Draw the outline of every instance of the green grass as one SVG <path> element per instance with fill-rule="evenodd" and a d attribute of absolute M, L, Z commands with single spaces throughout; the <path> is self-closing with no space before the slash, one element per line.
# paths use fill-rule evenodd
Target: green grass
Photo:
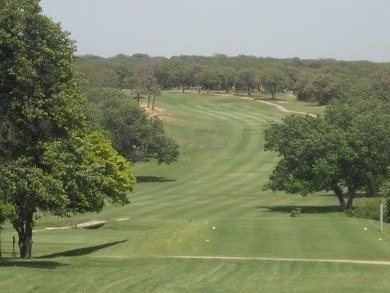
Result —
<path fill-rule="evenodd" d="M 277 160 L 275 154 L 263 152 L 262 132 L 268 120 L 277 120 L 286 114 L 261 103 L 236 97 L 210 96 L 191 94 L 165 93 L 157 101 L 158 113 L 164 121 L 169 132 L 180 144 L 182 153 L 179 162 L 168 166 L 148 163 L 135 166 L 139 182 L 134 193 L 130 195 L 131 204 L 123 207 L 108 207 L 100 214 L 87 214 L 68 219 L 60 219 L 45 215 L 37 221 L 37 230 L 34 234 L 33 261 L 14 261 L 8 258 L 0 264 L 1 292 L 257 292 L 385 292 L 390 284 L 388 277 L 390 266 L 379 265 L 248 259 L 236 259 L 234 257 L 375 260 L 390 260 L 390 239 L 389 226 L 385 224 L 385 233 L 379 234 L 377 221 L 350 218 L 338 211 L 336 197 L 324 194 L 304 198 L 280 193 L 263 192 L 262 188 Z M 96 230 L 71 229 L 61 230 L 43 230 L 48 226 L 66 226 L 92 219 L 109 221 L 106 225 Z M 15 234 L 9 225 L 1 234 L 3 255 L 8 257 L 12 249 L 12 238 Z M 166 256 L 208 256 L 229 257 L 233 259 L 174 259 Z M 300 217 L 290 217 L 290 211 L 296 206 L 304 208 Z M 299 106 L 308 111 L 310 107 Z"/>

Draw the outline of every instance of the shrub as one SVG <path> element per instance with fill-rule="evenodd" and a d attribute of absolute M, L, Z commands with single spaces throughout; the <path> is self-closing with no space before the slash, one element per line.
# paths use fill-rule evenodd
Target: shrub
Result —
<path fill-rule="evenodd" d="M 349 215 L 359 218 L 365 218 L 375 220 L 380 220 L 380 205 L 384 203 L 384 199 L 382 198 L 358 198 L 355 202 L 354 208 L 350 213 Z M 388 215 L 386 207 L 385 209 L 385 213 Z M 386 219 L 386 215 L 384 215 L 384 219 Z"/>
<path fill-rule="evenodd" d="M 301 213 L 301 208 L 295 208 L 297 209 L 293 209 L 290 213 L 291 216 L 294 217 L 299 216 Z"/>

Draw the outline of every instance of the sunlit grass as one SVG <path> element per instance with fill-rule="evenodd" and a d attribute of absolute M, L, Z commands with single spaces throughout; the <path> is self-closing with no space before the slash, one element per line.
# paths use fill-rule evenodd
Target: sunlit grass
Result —
<path fill-rule="evenodd" d="M 261 190 L 277 161 L 275 154 L 264 152 L 262 131 L 269 120 L 277 120 L 288 114 L 278 111 L 273 107 L 254 101 L 237 97 L 174 93 L 168 92 L 157 98 L 155 113 L 163 119 L 167 130 L 181 145 L 181 156 L 178 162 L 169 166 L 152 163 L 136 165 L 135 171 L 139 181 L 134 193 L 129 195 L 131 204 L 121 207 L 109 206 L 100 214 L 79 215 L 68 219 L 44 215 L 38 220 L 34 237 L 33 254 L 35 258 L 32 262 L 14 261 L 9 258 L 12 248 L 12 237 L 16 235 L 8 223 L 2 233 L 2 251 L 7 260 L 0 263 L 1 292 L 262 292 L 384 292 L 390 285 L 388 280 L 389 266 L 355 264 L 233 259 L 239 257 L 259 258 L 314 259 L 390 260 L 390 238 L 389 227 L 386 223 L 384 233 L 378 232 L 378 222 L 347 217 L 338 210 L 336 197 L 326 194 L 304 197 Z M 96 230 L 86 230 L 74 227 L 76 223 L 94 219 L 108 221 L 104 226 Z M 229 259 L 182 259 L 168 258 L 173 256 L 224 257 Z M 302 215 L 291 218 L 290 211 L 297 207 L 302 207 Z M 68 230 L 45 230 L 49 227 L 69 226 Z M 298 105 L 299 111 L 310 111 L 310 106 Z"/>

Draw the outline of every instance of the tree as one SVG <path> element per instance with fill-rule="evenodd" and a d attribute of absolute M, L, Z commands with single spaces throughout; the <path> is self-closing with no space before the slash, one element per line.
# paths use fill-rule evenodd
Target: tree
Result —
<path fill-rule="evenodd" d="M 266 68 L 261 74 L 261 82 L 267 92 L 271 93 L 271 99 L 276 99 L 276 92 L 285 90 L 288 86 L 288 76 L 282 71 L 278 69 L 272 68 Z"/>
<path fill-rule="evenodd" d="M 251 93 L 255 86 L 256 80 L 256 70 L 252 68 L 243 68 L 237 72 L 237 80 L 240 84 L 244 86 L 246 90 L 248 96 L 251 96 Z"/>
<path fill-rule="evenodd" d="M 143 108 L 131 104 L 129 101 L 117 99 L 118 100 L 109 100 L 101 106 L 103 110 L 103 120 L 101 123 L 104 129 L 110 133 L 114 147 L 119 153 L 133 163 L 155 160 L 160 164 L 164 163 L 169 164 L 176 161 L 179 155 L 179 147 L 175 140 L 168 136 L 165 132 L 162 121 L 157 116 L 150 117 Z"/>
<path fill-rule="evenodd" d="M 115 69 L 115 71 L 117 79 L 117 83 L 120 90 L 122 90 L 124 87 L 125 79 L 129 78 L 130 77 L 130 73 L 129 69 L 125 66 L 121 65 L 123 66 L 117 66 Z"/>
<path fill-rule="evenodd" d="M 228 95 L 230 89 L 234 86 L 236 78 L 235 74 L 235 70 L 234 68 L 229 66 L 230 67 L 222 67 L 220 71 L 220 77 L 222 84 L 222 86 Z"/>
<path fill-rule="evenodd" d="M 7 0 L 0 2 L 0 183 L 0 220 L 9 219 L 19 236 L 18 244 L 21 258 L 30 258 L 32 254 L 32 233 L 35 212 L 50 212 L 60 216 L 89 211 L 99 211 L 108 199 L 116 203 L 127 203 L 126 190 L 131 191 L 135 182 L 131 166 L 113 150 L 108 140 L 96 133 L 87 135 L 85 131 L 85 118 L 83 113 L 85 102 L 78 90 L 77 75 L 73 66 L 75 48 L 67 33 L 63 32 L 60 27 L 42 14 L 38 0 Z"/>
<path fill-rule="evenodd" d="M 154 110 L 155 102 L 156 97 L 161 93 L 157 80 L 153 75 L 147 74 L 149 75 L 143 76 L 140 80 L 139 85 L 141 89 L 140 92 L 144 93 L 146 94 L 148 98 L 147 106 L 149 109 L 151 101 L 151 98 L 153 98 L 152 105 L 152 110 Z"/>
<path fill-rule="evenodd" d="M 207 94 L 209 94 L 209 90 L 217 87 L 220 83 L 220 79 L 219 79 L 217 70 L 214 69 L 209 67 L 205 67 L 198 75 L 198 81 L 201 87 L 206 90 Z"/>
<path fill-rule="evenodd" d="M 92 130 L 103 130 L 107 132 L 112 139 L 114 148 L 123 156 L 133 163 L 155 160 L 160 164 L 164 163 L 169 164 L 176 161 L 179 155 L 179 145 L 165 132 L 162 121 L 157 117 L 150 117 L 146 111 L 138 105 L 125 94 L 116 89 L 90 89 L 84 92 L 90 101 L 88 105 L 87 114 L 88 127 Z"/>
<path fill-rule="evenodd" d="M 301 79 L 297 81 L 294 92 L 299 100 L 310 100 L 318 102 L 319 105 L 324 105 L 328 103 L 331 99 L 337 99 L 341 97 L 342 92 L 342 87 L 340 81 L 335 77 L 331 74 L 327 73 L 313 73 L 313 72 L 309 74 L 307 73 L 301 76 Z"/>
<path fill-rule="evenodd" d="M 333 191 L 339 200 L 342 209 L 352 209 L 353 201 L 358 191 L 378 191 L 381 186 L 390 176 L 390 118 L 390 105 L 383 101 L 365 98 L 367 99 L 349 99 L 345 101 L 337 101 L 328 105 L 324 117 L 317 117 L 292 115 L 283 119 L 281 123 L 272 122 L 265 131 L 265 149 L 275 151 L 282 157 L 270 177 L 269 183 L 264 188 L 274 190 L 283 190 L 289 193 L 310 194 L 322 190 Z"/>
<path fill-rule="evenodd" d="M 374 72 L 370 74 L 368 78 L 370 82 L 371 86 L 373 90 L 373 94 L 379 98 L 389 101 L 390 99 L 390 68 L 386 67 L 388 68 L 381 68 Z"/>

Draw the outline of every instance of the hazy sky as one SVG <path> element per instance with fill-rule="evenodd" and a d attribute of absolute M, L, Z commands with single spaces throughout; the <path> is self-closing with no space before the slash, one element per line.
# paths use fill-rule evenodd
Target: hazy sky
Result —
<path fill-rule="evenodd" d="M 234 56 L 241 54 L 268 57 L 332 58 L 350 60 L 390 61 L 390 0 L 41 0 L 41 5 L 45 14 L 57 22 L 61 22 L 63 28 L 71 33 L 71 38 L 77 41 L 78 54 L 93 54 L 106 57 L 121 54 L 145 53 L 152 56 L 193 55 L 211 55 L 218 53 Z"/>

